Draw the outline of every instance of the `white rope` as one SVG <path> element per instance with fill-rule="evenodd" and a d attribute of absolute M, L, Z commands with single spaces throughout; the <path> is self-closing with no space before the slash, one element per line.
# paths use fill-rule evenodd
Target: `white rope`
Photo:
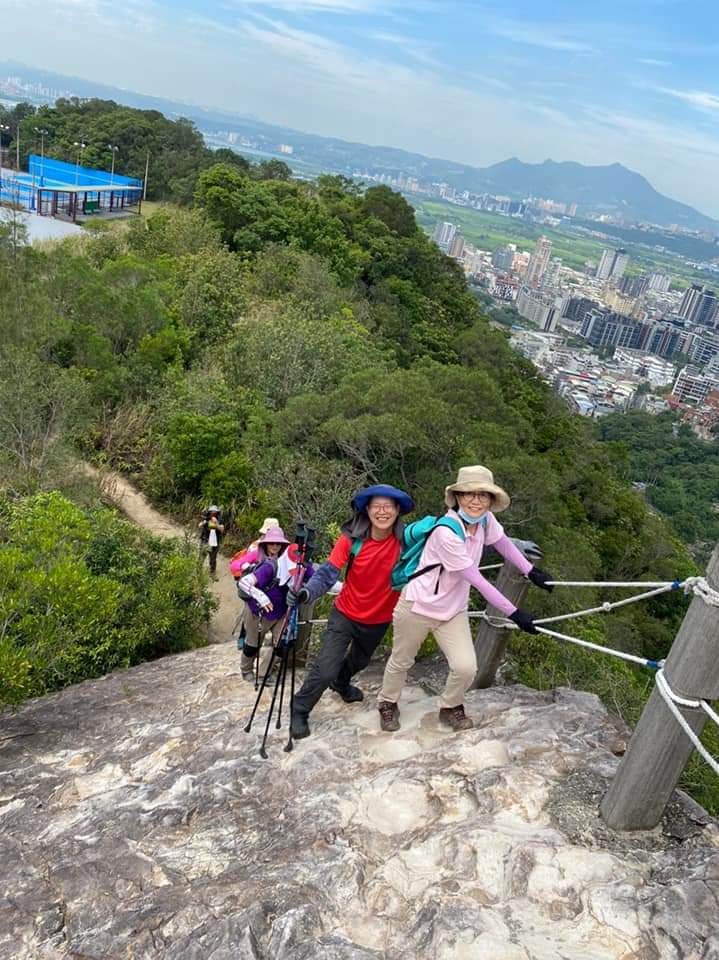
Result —
<path fill-rule="evenodd" d="M 583 647 L 614 656 L 618 658 L 644 666 L 655 667 L 663 661 L 654 661 L 610 648 L 574 637 L 556 632 L 543 627 L 538 627 L 539 632 Z"/>
<path fill-rule="evenodd" d="M 656 588 L 660 587 L 671 588 L 675 588 L 682 584 L 678 581 L 662 581 L 658 582 L 644 581 L 633 581 L 629 582 L 621 581 L 610 581 L 606 582 L 592 581 L 547 581 L 548 585 L 555 586 L 588 587 L 618 588 L 635 587 L 641 587 Z"/>
<path fill-rule="evenodd" d="M 539 632 L 547 635 L 582 647 L 611 655 L 643 666 L 647 666 L 655 669 L 664 661 L 655 661 L 620 651 L 564 634 L 539 626 L 539 621 L 534 621 Z M 495 628 L 504 628 L 513 630 L 520 629 L 514 622 L 499 616 L 490 615 L 485 611 L 479 611 L 468 614 L 472 618 L 479 618 L 483 619 Z"/>
<path fill-rule="evenodd" d="M 566 614 L 543 618 L 534 620 L 535 624 L 543 624 L 581 617 L 587 615 L 600 612 L 607 613 L 614 609 L 673 590 L 673 585 L 669 584 L 614 602 L 605 602 L 598 606 Z"/>
<path fill-rule="evenodd" d="M 671 689 L 662 669 L 659 669 L 656 675 L 657 688 L 669 709 L 695 748 L 714 771 L 719 776 L 719 761 L 712 756 L 704 746 L 678 708 L 678 704 L 691 709 L 702 708 L 719 724 L 719 718 L 705 701 L 687 699 L 678 696 Z"/>
<path fill-rule="evenodd" d="M 687 594 L 692 593 L 703 600 L 707 605 L 719 607 L 719 592 L 710 586 L 704 577 L 697 576 L 688 578 L 682 582 L 681 586 Z"/>
<path fill-rule="evenodd" d="M 719 716 L 712 708 L 706 700 L 700 701 L 702 708 L 713 721 L 719 727 Z"/>

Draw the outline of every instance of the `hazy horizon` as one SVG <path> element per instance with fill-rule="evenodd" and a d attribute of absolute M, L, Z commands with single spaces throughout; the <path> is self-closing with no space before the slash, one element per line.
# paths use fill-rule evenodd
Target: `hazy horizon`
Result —
<path fill-rule="evenodd" d="M 5 38 L 4 56 L 34 67 L 143 94 L 251 116 L 259 120 L 325 136 L 400 149 L 483 167 L 514 156 L 531 163 L 572 160 L 593 166 L 618 162 L 644 175 L 657 190 L 719 219 L 719 185 L 714 174 L 719 154 L 719 89 L 718 44 L 709 40 L 715 19 L 708 0 L 679 4 L 669 0 L 610 0 L 585 15 L 565 0 L 546 0 L 543 20 L 533 19 L 529 0 L 507 0 L 500 16 L 484 2 L 442 5 L 434 0 L 239 0 L 230 3 L 186 1 L 181 9 L 164 2 L 130 1 L 117 8 L 105 0 L 24 0 L 0 0 Z"/>

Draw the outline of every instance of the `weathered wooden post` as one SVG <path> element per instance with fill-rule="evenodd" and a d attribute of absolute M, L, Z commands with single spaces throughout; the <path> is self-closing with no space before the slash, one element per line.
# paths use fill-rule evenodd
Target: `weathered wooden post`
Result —
<path fill-rule="evenodd" d="M 601 815 L 610 827 L 620 830 L 650 829 L 658 824 L 665 808 L 694 749 L 693 745 L 671 713 L 659 691 L 655 689 L 647 703 L 632 736 L 614 779 L 601 804 Z M 670 688 L 677 695 L 688 699 L 713 701 L 719 697 L 719 657 L 716 652 L 719 639 L 719 607 L 709 605 L 701 597 L 694 597 L 667 658 L 663 672 Z M 678 706 L 692 731 L 699 735 L 708 719 L 704 710 Z M 713 589 L 719 588 L 719 546 L 716 546 L 704 576 Z"/>
<path fill-rule="evenodd" d="M 509 633 L 508 629 L 493 627 L 486 621 L 481 621 L 474 644 L 477 657 L 478 669 L 472 688 L 488 688 L 494 683 L 496 672 L 504 659 Z M 495 584 L 496 588 L 516 606 L 522 606 L 530 582 L 513 567 L 505 563 L 500 569 Z M 532 563 L 542 558 L 542 553 L 536 545 L 524 546 L 522 551 Z M 502 618 L 504 614 L 496 608 L 490 605 L 487 609 L 488 614 Z"/>

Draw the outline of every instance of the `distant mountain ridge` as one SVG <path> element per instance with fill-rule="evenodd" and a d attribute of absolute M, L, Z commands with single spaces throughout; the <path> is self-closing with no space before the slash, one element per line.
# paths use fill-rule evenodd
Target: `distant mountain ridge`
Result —
<path fill-rule="evenodd" d="M 589 166 L 571 161 L 557 162 L 549 159 L 541 163 L 526 163 L 515 157 L 483 168 L 386 146 L 375 146 L 307 133 L 261 121 L 241 114 L 153 97 L 75 77 L 57 74 L 10 61 L 0 61 L 0 73 L 18 74 L 24 79 L 75 91 L 78 96 L 111 99 L 132 107 L 158 110 L 173 117 L 183 116 L 193 120 L 205 135 L 217 130 L 233 132 L 257 142 L 258 150 L 277 155 L 280 142 L 293 146 L 292 156 L 282 155 L 296 170 L 337 172 L 349 176 L 357 173 L 405 175 L 432 182 L 444 182 L 461 191 L 497 193 L 519 199 L 529 196 L 544 197 L 567 203 L 577 203 L 582 213 L 620 213 L 632 220 L 647 221 L 665 226 L 674 225 L 719 233 L 719 222 L 689 206 L 659 193 L 645 177 L 617 163 Z"/>
<path fill-rule="evenodd" d="M 575 202 L 582 207 L 605 208 L 609 211 L 622 209 L 631 217 L 665 225 L 676 224 L 700 229 L 717 230 L 718 222 L 689 206 L 659 193 L 645 177 L 617 163 L 606 165 L 588 166 L 569 161 L 559 162 L 548 160 L 538 164 L 525 163 L 515 157 L 478 171 L 486 184 L 499 193 L 547 196 L 566 203 Z"/>

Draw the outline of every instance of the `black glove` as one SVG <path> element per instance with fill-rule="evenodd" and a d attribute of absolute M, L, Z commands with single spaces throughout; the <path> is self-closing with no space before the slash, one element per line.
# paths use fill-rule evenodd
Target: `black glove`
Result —
<path fill-rule="evenodd" d="M 529 613 L 521 608 L 517 608 L 513 613 L 509 615 L 509 619 L 513 621 L 521 630 L 531 634 L 538 634 L 539 632 L 535 625 L 533 616 Z"/>
<path fill-rule="evenodd" d="M 290 586 L 287 596 L 287 605 L 290 609 L 309 600 L 309 590 L 305 587 L 301 587 L 297 592 Z"/>
<path fill-rule="evenodd" d="M 538 568 L 533 566 L 527 576 L 532 583 L 538 587 L 551 593 L 555 587 L 547 582 L 553 580 L 553 577 L 548 573 L 543 571 Z"/>

